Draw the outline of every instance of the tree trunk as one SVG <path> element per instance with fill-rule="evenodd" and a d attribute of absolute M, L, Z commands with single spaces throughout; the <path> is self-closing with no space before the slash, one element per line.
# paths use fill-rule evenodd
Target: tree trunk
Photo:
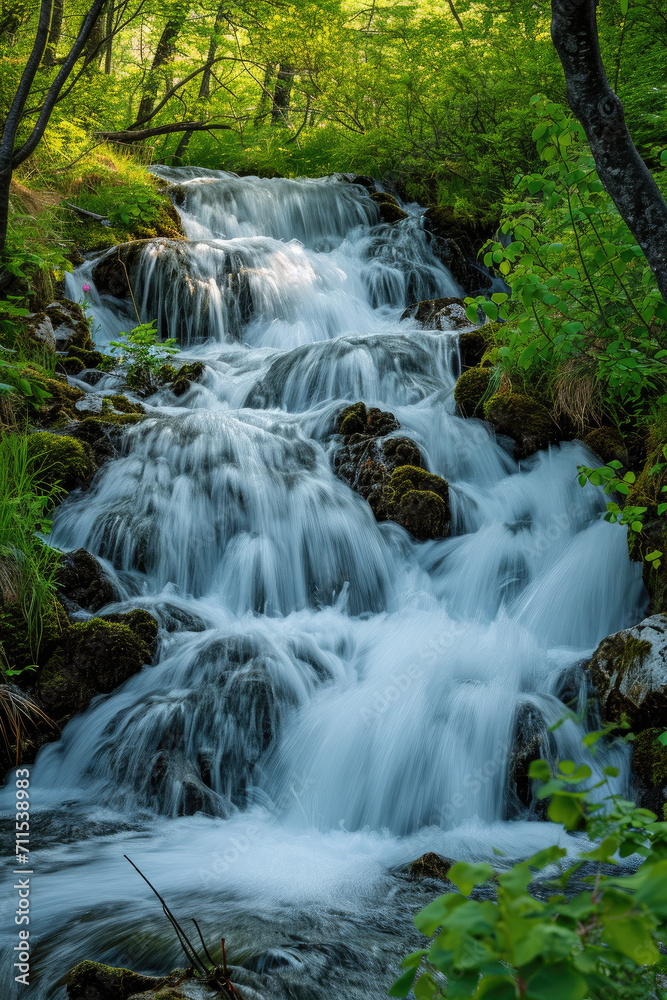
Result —
<path fill-rule="evenodd" d="M 218 45 L 216 38 L 223 24 L 228 7 L 228 0 L 221 0 L 220 4 L 217 11 L 207 57 L 207 64 L 201 80 L 199 92 L 199 99 L 208 99 L 210 91 L 211 67 L 216 56 Z"/>
<path fill-rule="evenodd" d="M 272 63 L 268 63 L 265 70 L 262 91 L 254 119 L 254 124 L 257 128 L 263 122 L 268 112 L 268 108 L 271 97 L 269 89 L 275 70 L 275 65 Z"/>
<path fill-rule="evenodd" d="M 57 49 L 61 36 L 64 11 L 64 0 L 54 0 L 52 11 L 48 40 L 43 61 L 45 65 L 52 66 L 55 64 Z"/>
<path fill-rule="evenodd" d="M 289 124 L 289 114 L 291 90 L 295 71 L 294 68 L 287 64 L 280 64 L 279 70 L 276 78 L 276 82 L 274 92 L 271 122 L 272 125 L 284 124 L 285 125 Z"/>
<path fill-rule="evenodd" d="M 112 55 L 113 33 L 113 26 L 115 9 L 114 0 L 108 0 L 106 14 L 106 24 L 105 33 L 106 37 L 105 48 L 105 64 L 104 69 L 105 75 L 110 75 L 112 70 Z"/>
<path fill-rule="evenodd" d="M 149 118 L 153 109 L 157 95 L 159 82 L 158 77 L 158 71 L 173 58 L 176 50 L 176 42 L 184 22 L 184 15 L 180 13 L 178 15 L 169 19 L 164 28 L 156 49 L 149 77 L 140 104 L 136 122 L 140 123 Z"/>
<path fill-rule="evenodd" d="M 596 0 L 552 0 L 552 38 L 564 70 L 569 105 L 585 130 L 601 181 L 644 253 L 648 263 L 655 275 L 663 299 L 667 302 L 667 206 L 651 174 L 636 149 L 626 126 L 622 104 L 609 85 L 601 58 L 596 17 Z"/>
<path fill-rule="evenodd" d="M 84 48 L 84 59 L 86 62 L 90 61 L 90 70 L 99 65 L 102 54 L 101 44 L 103 40 L 105 31 L 105 17 L 101 13 L 89 35 Z"/>

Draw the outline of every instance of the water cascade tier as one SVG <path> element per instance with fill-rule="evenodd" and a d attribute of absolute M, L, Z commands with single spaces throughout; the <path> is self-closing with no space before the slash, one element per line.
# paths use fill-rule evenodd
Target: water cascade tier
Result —
<path fill-rule="evenodd" d="M 157 319 L 161 334 L 179 339 L 181 360 L 203 360 L 205 376 L 178 399 L 166 388 L 146 401 L 147 418 L 126 430 L 121 455 L 101 469 L 88 491 L 71 494 L 56 514 L 51 542 L 63 550 L 85 547 L 108 565 L 119 599 L 105 611 L 148 608 L 162 625 L 155 662 L 69 723 L 60 740 L 42 749 L 31 775 L 34 954 L 31 999 L 64 998 L 61 975 L 84 958 L 162 975 L 183 962 L 178 944 L 154 897 L 122 857 L 127 853 L 155 884 L 183 925 L 195 916 L 211 944 L 224 936 L 241 988 L 267 998 L 383 998 L 403 955 L 419 944 L 411 917 L 438 889 L 407 877 L 403 866 L 429 850 L 454 859 L 521 858 L 566 835 L 542 822 L 514 795 L 509 778 L 517 729 L 532 719 L 548 752 L 582 758 L 588 694 L 578 665 L 602 637 L 637 621 L 643 598 L 640 567 L 629 563 L 624 531 L 601 520 L 605 496 L 577 484 L 576 467 L 593 459 L 581 442 L 567 442 L 518 463 L 483 421 L 458 417 L 452 394 L 460 363 L 455 331 L 427 331 L 401 313 L 417 300 L 463 293 L 430 248 L 417 205 L 398 224 L 383 224 L 368 192 L 342 179 L 265 180 L 208 170 L 159 168 L 179 207 L 188 241 L 148 240 L 127 249 L 127 271 L 142 322 Z M 450 536 L 421 543 L 395 522 L 377 523 L 369 505 L 334 474 L 336 417 L 359 400 L 392 413 L 420 450 L 426 468 L 449 482 Z M 85 263 L 69 280 L 68 295 L 91 300 L 98 347 L 133 325 L 131 299 L 114 269 L 114 254 Z M 619 766 L 618 790 L 630 791 L 624 748 L 609 747 L 593 764 Z M 569 720 L 549 736 L 548 728 L 572 709 Z M 6 818 L 12 807 L 6 790 L 1 801 Z"/>

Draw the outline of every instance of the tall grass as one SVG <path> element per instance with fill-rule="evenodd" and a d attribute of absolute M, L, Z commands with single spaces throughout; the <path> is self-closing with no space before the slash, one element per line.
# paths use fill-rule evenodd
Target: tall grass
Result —
<path fill-rule="evenodd" d="M 30 459 L 27 433 L 20 432 L 5 434 L 0 440 L 0 595 L 3 604 L 17 604 L 25 621 L 32 658 L 37 659 L 44 629 L 44 619 L 47 612 L 53 613 L 54 579 L 57 568 L 57 557 L 42 538 L 50 532 L 51 524 L 49 514 L 56 497 L 64 491 L 59 485 L 45 487 L 42 465 Z"/>

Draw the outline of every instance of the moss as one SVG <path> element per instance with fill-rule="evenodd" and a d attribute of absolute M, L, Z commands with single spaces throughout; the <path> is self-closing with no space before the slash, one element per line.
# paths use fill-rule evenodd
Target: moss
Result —
<path fill-rule="evenodd" d="M 98 367 L 102 361 L 103 355 L 97 351 L 79 348 L 71 344 L 68 348 L 68 358 L 75 358 L 80 360 L 86 369 L 93 369 Z"/>
<path fill-rule="evenodd" d="M 145 642 L 148 646 L 153 646 L 158 634 L 158 624 L 156 619 L 146 610 L 139 608 L 129 612 L 104 615 L 102 620 L 123 624 L 127 627 L 137 636 Z"/>
<path fill-rule="evenodd" d="M 123 621 L 110 621 L 97 617 L 85 622 L 70 625 L 63 636 L 61 644 L 40 673 L 38 681 L 40 698 L 57 721 L 62 722 L 73 714 L 84 710 L 94 696 L 100 693 L 109 693 L 140 670 L 152 657 L 150 646 Z"/>
<path fill-rule="evenodd" d="M 50 303 L 45 310 L 57 334 L 59 328 L 64 327 L 72 331 L 68 341 L 68 349 L 74 347 L 80 350 L 88 351 L 93 349 L 93 344 L 90 332 L 90 321 L 80 304 L 64 297 Z"/>
<path fill-rule="evenodd" d="M 628 531 L 628 546 L 631 559 L 642 562 L 644 583 L 650 596 L 649 615 L 667 612 L 667 518 L 657 514 L 658 505 L 666 500 L 662 489 L 667 486 L 667 468 L 652 475 L 651 469 L 666 462 L 662 449 L 667 442 L 667 429 L 661 421 L 657 421 L 649 429 L 647 437 L 647 458 L 627 497 L 627 504 L 647 507 L 642 534 Z M 655 549 L 664 553 L 660 566 L 657 570 L 654 565 L 645 561 L 645 556 Z"/>
<path fill-rule="evenodd" d="M 371 497 L 370 501 L 378 520 L 392 520 L 402 525 L 419 540 L 433 539 L 443 537 L 447 534 L 450 520 L 449 499 L 449 489 L 447 481 L 421 468 L 413 466 L 400 466 L 392 472 L 388 484 L 384 486 L 377 499 Z"/>
<path fill-rule="evenodd" d="M 162 980 L 137 974 L 127 969 L 117 968 L 91 961 L 82 961 L 66 977 L 68 1000 L 80 1000 L 85 997 L 91 1000 L 127 1000 L 133 994 L 146 992 L 159 986 Z"/>
<path fill-rule="evenodd" d="M 620 461 L 626 466 L 628 462 L 628 454 L 626 446 L 617 428 L 599 427 L 588 433 L 584 438 L 584 442 L 605 464 L 613 460 Z"/>
<path fill-rule="evenodd" d="M 485 368 L 470 368 L 461 375 L 457 381 L 454 392 L 454 398 L 460 409 L 463 416 L 472 417 L 480 408 L 481 404 L 489 389 L 490 379 L 490 371 Z"/>
<path fill-rule="evenodd" d="M 73 356 L 69 356 L 61 359 L 60 363 L 62 367 L 68 375 L 75 376 L 85 370 L 86 366 L 81 359 Z"/>
<path fill-rule="evenodd" d="M 119 412 L 126 414 L 145 414 L 145 409 L 141 404 L 132 402 L 125 396 L 118 394 L 108 396 L 103 399 L 103 411 L 112 407 Z"/>
<path fill-rule="evenodd" d="M 367 408 L 363 402 L 359 402 L 344 409 L 338 416 L 335 427 L 336 431 L 346 437 L 356 433 L 375 437 L 385 435 L 401 427 L 393 414 L 375 407 Z"/>
<path fill-rule="evenodd" d="M 458 340 L 459 352 L 463 369 L 480 365 L 489 347 L 489 339 L 487 327 L 477 330 L 469 330 L 460 334 Z"/>
<path fill-rule="evenodd" d="M 171 384 L 171 389 L 175 396 L 180 397 L 189 389 L 192 383 L 200 380 L 204 374 L 205 366 L 202 362 L 193 362 L 182 365 L 176 372 L 175 376 L 170 380 Z"/>
<path fill-rule="evenodd" d="M 377 204 L 380 214 L 380 218 L 383 223 L 393 224 L 402 220 L 408 218 L 408 213 L 401 209 L 396 199 L 391 195 L 385 192 L 372 192 L 370 195 L 371 199 Z"/>
<path fill-rule="evenodd" d="M 49 433 L 45 431 L 40 431 L 28 437 L 28 451 L 31 463 L 40 469 L 40 479 L 45 485 L 52 486 L 59 482 L 65 490 L 70 491 L 84 482 L 95 472 L 91 449 L 83 443 L 69 436 Z"/>
<path fill-rule="evenodd" d="M 667 784 L 667 748 L 657 741 L 665 729 L 653 727 L 645 730 L 635 735 L 633 743 L 632 764 L 632 771 L 650 788 L 656 788 L 663 789 Z"/>
<path fill-rule="evenodd" d="M 10 667 L 21 668 L 38 663 L 44 663 L 52 654 L 61 640 L 68 623 L 68 619 L 64 609 L 58 600 L 52 598 L 42 610 L 40 618 L 41 635 L 31 634 L 30 626 L 20 600 L 3 602 L 0 606 L 0 640 L 5 658 Z M 17 681 L 30 683 L 30 677 L 35 675 L 25 675 Z"/>
<path fill-rule="evenodd" d="M 537 451 L 546 447 L 557 440 L 556 428 L 548 411 L 542 404 L 523 394 L 511 390 L 507 391 L 502 388 L 484 403 L 484 416 L 494 427 L 497 432 L 515 439 L 514 454 L 517 460 L 525 458 Z"/>
<path fill-rule="evenodd" d="M 408 872 L 412 875 L 419 878 L 429 878 L 446 881 L 449 870 L 455 862 L 449 859 L 432 852 L 423 855 L 419 858 L 408 865 Z"/>

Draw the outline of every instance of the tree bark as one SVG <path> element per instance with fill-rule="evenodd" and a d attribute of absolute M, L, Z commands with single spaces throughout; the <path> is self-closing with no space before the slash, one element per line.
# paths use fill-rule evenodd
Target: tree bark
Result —
<path fill-rule="evenodd" d="M 211 68 L 216 57 L 218 46 L 216 38 L 225 20 L 228 7 L 228 0 L 221 0 L 217 11 L 207 57 L 206 65 L 200 85 L 199 94 L 199 99 L 208 99 L 210 91 Z"/>
<path fill-rule="evenodd" d="M 114 0 L 108 0 L 106 14 L 106 26 L 105 33 L 106 37 L 105 48 L 105 64 L 104 69 L 105 75 L 110 75 L 112 70 L 113 23 L 114 21 L 115 7 Z"/>
<path fill-rule="evenodd" d="M 275 70 L 275 65 L 269 62 L 266 67 L 263 81 L 262 90 L 254 119 L 254 125 L 257 127 L 262 124 L 268 112 L 268 107 L 271 100 L 271 95 L 269 89 Z"/>
<path fill-rule="evenodd" d="M 232 130 L 232 126 L 205 122 L 183 122 L 168 124 L 151 128 L 116 131 L 108 131 L 94 132 L 95 136 L 101 139 L 125 143 L 131 143 L 151 137 L 182 132 L 188 132 L 216 130 Z"/>
<path fill-rule="evenodd" d="M 551 35 L 564 70 L 569 106 L 585 130 L 601 181 L 642 250 L 656 278 L 663 299 L 667 302 L 667 206 L 649 170 L 641 158 L 628 131 L 621 102 L 608 83 L 600 51 L 596 14 L 596 0 L 552 0 Z"/>
<path fill-rule="evenodd" d="M 295 71 L 294 68 L 287 64 L 280 64 L 279 70 L 277 74 L 274 92 L 271 122 L 272 125 L 284 124 L 285 125 L 289 124 L 289 114 L 291 90 Z"/>
<path fill-rule="evenodd" d="M 44 64 L 48 66 L 55 65 L 57 50 L 62 31 L 62 25 L 64 13 L 64 0 L 54 0 L 52 10 L 51 20 L 46 50 L 44 56 Z"/>
<path fill-rule="evenodd" d="M 147 84 L 141 99 L 137 120 L 142 121 L 149 118 L 154 106 L 158 90 L 158 70 L 172 59 L 176 50 L 176 42 L 184 22 L 184 15 L 180 13 L 178 15 L 169 19 L 164 28 L 157 46 Z"/>

